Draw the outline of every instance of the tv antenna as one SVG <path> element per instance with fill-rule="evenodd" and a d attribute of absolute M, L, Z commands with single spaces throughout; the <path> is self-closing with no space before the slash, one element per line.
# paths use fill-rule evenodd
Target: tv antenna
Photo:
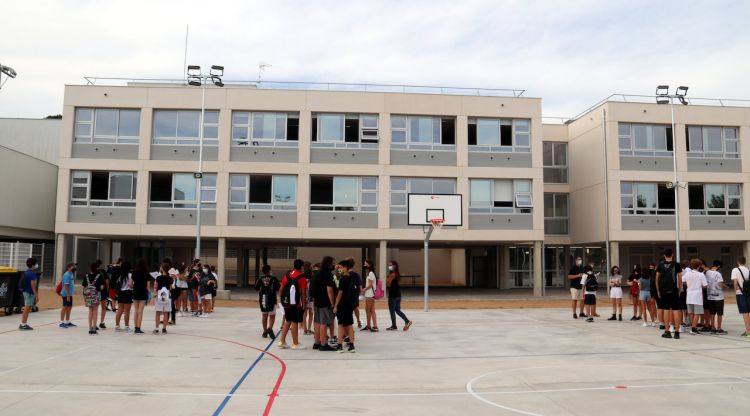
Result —
<path fill-rule="evenodd" d="M 263 62 L 261 60 L 258 65 L 258 82 L 261 82 L 262 74 L 262 72 L 266 70 L 266 68 L 272 67 L 272 64 Z"/>

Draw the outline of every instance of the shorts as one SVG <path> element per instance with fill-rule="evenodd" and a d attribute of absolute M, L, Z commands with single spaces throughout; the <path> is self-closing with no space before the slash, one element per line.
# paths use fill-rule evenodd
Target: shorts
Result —
<path fill-rule="evenodd" d="M 261 309 L 261 314 L 265 316 L 275 316 L 276 314 L 276 312 L 275 308 L 271 308 L 271 310 L 269 311 L 263 311 L 262 307 Z"/>
<path fill-rule="evenodd" d="M 750 313 L 750 296 L 747 296 L 743 294 L 737 294 L 736 297 L 736 301 L 739 313 L 742 314 L 746 314 Z"/>
<path fill-rule="evenodd" d="M 331 307 L 314 307 L 314 323 L 320 324 L 326 326 L 332 323 L 334 318 L 333 313 Z"/>
<path fill-rule="evenodd" d="M 32 293 L 23 292 L 24 304 L 24 306 L 29 307 L 31 307 L 35 305 L 36 296 Z"/>
<path fill-rule="evenodd" d="M 101 302 L 105 302 L 108 298 L 108 291 L 103 291 L 101 292 L 100 293 L 100 300 Z"/>
<path fill-rule="evenodd" d="M 648 301 L 651 299 L 651 295 L 650 291 L 647 291 L 643 290 L 645 291 L 640 291 L 639 296 L 639 300 L 644 301 Z"/>
<path fill-rule="evenodd" d="M 108 294 L 109 299 L 116 300 L 117 298 L 117 294 L 115 290 L 115 289 L 110 288 Z"/>
<path fill-rule="evenodd" d="M 679 297 L 680 305 L 681 310 L 687 310 L 687 291 L 685 290 L 683 290 Z"/>
<path fill-rule="evenodd" d="M 165 301 L 157 300 L 155 302 L 155 310 L 157 313 L 160 312 L 172 312 L 171 301 L 170 299 L 163 300 Z"/>
<path fill-rule="evenodd" d="M 343 309 L 337 309 L 336 316 L 339 326 L 353 326 L 353 309 L 347 308 Z"/>
<path fill-rule="evenodd" d="M 615 299 L 622 299 L 623 295 L 622 288 L 620 287 L 612 287 L 610 290 L 610 298 Z"/>
<path fill-rule="evenodd" d="M 136 301 L 146 301 L 148 298 L 148 293 L 145 291 L 142 292 L 133 290 L 133 300 Z"/>
<path fill-rule="evenodd" d="M 664 309 L 664 304 L 661 298 L 656 294 L 658 292 L 653 292 L 652 298 L 655 299 L 657 307 L 657 309 L 663 310 Z"/>
<path fill-rule="evenodd" d="M 292 323 L 303 323 L 303 315 L 304 309 L 294 306 L 290 307 L 284 307 L 285 315 L 285 319 Z"/>
<path fill-rule="evenodd" d="M 208 293 L 202 296 L 201 297 L 202 300 L 211 300 L 212 298 L 212 294 L 210 293 Z"/>
<path fill-rule="evenodd" d="M 701 315 L 705 312 L 704 311 L 703 305 L 691 304 L 687 304 L 687 310 L 689 314 L 696 314 Z"/>
<path fill-rule="evenodd" d="M 716 315 L 723 316 L 724 308 L 724 300 L 722 299 L 720 300 L 707 300 L 707 303 L 705 305 L 705 309 L 708 309 L 712 315 Z"/>
<path fill-rule="evenodd" d="M 117 301 L 122 304 L 132 304 L 133 302 L 133 294 L 132 290 L 127 290 L 123 291 L 120 291 L 120 292 L 117 297 Z"/>
<path fill-rule="evenodd" d="M 62 301 L 62 307 L 72 307 L 73 305 L 73 300 L 71 295 L 70 300 L 68 300 L 68 297 L 61 297 Z"/>
<path fill-rule="evenodd" d="M 579 300 L 581 296 L 581 290 L 579 289 L 574 288 L 570 288 L 571 298 L 573 300 Z"/>
<path fill-rule="evenodd" d="M 669 294 L 662 294 L 661 300 L 662 302 L 662 310 L 682 310 L 680 298 L 677 293 L 671 293 Z"/>

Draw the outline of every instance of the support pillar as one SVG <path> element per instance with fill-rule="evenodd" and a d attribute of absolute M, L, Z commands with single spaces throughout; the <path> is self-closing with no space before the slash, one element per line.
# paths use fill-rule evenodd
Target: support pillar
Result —
<path fill-rule="evenodd" d="M 532 281 L 533 289 L 533 295 L 536 297 L 541 297 L 543 294 L 543 285 L 542 254 L 542 241 L 535 241 L 533 248 L 533 277 Z"/>
<path fill-rule="evenodd" d="M 63 275 L 66 270 L 65 269 L 67 262 L 68 252 L 68 248 L 66 245 L 66 234 L 57 234 L 55 240 L 55 255 L 53 271 L 54 285 L 61 281 Z"/>
<path fill-rule="evenodd" d="M 387 242 L 386 240 L 380 240 L 379 244 L 378 269 L 378 275 L 381 279 L 385 279 L 388 275 L 388 271 L 387 267 L 388 263 Z M 383 284 L 384 292 L 388 290 L 385 283 Z"/>
<path fill-rule="evenodd" d="M 225 290 L 225 275 L 226 269 L 225 265 L 226 249 L 226 238 L 222 237 L 218 239 L 217 265 L 218 285 L 217 290 Z"/>

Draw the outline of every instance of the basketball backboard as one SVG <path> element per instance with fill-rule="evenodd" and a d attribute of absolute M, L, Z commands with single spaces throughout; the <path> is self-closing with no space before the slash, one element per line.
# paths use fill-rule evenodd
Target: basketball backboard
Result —
<path fill-rule="evenodd" d="M 408 225 L 432 226 L 430 220 L 435 219 L 444 219 L 444 225 L 451 226 L 462 226 L 462 194 L 424 194 L 410 193 L 408 196 Z"/>

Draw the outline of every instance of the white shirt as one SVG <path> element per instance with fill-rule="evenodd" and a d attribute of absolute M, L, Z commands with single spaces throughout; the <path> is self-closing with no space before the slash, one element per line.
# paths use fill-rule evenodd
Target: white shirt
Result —
<path fill-rule="evenodd" d="M 369 284 L 371 286 L 369 290 L 365 290 L 364 297 L 367 298 L 373 298 L 376 284 L 376 278 L 374 272 L 370 271 L 366 278 L 365 285 L 366 288 Z"/>
<path fill-rule="evenodd" d="M 686 304 L 703 305 L 702 288 L 707 286 L 706 276 L 702 273 L 691 269 L 690 271 L 682 275 L 682 282 L 687 284 L 687 295 Z"/>
<path fill-rule="evenodd" d="M 724 300 L 724 294 L 721 285 L 723 282 L 723 277 L 720 272 L 711 270 L 709 270 L 705 273 L 708 284 L 707 299 L 710 300 Z"/>
<path fill-rule="evenodd" d="M 738 289 L 735 294 L 742 294 L 741 287 L 742 289 L 743 279 L 742 274 L 744 276 L 744 280 L 750 280 L 750 270 L 746 266 L 742 265 L 737 268 L 734 268 L 731 273 L 731 280 L 738 282 Z M 742 275 L 739 273 L 741 269 Z"/>

